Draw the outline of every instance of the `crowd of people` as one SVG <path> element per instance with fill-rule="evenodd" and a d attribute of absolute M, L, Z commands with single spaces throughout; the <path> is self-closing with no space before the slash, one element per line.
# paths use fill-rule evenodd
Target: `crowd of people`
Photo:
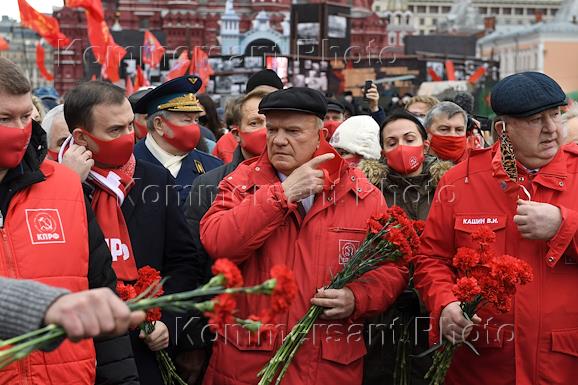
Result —
<path fill-rule="evenodd" d="M 463 92 L 407 97 L 386 109 L 380 106 L 377 86 L 367 88 L 365 108 L 358 108 L 346 96 L 329 97 L 306 87 L 285 88 L 275 72 L 263 69 L 248 80 L 244 94 L 230 100 L 222 111 L 207 94 L 197 94 L 203 83 L 191 74 L 125 96 L 125 90 L 101 80 L 81 83 L 65 94 L 61 104 L 32 97 L 30 83 L 16 65 L 0 57 L 0 322 L 0 338 L 6 339 L 52 323 L 62 326 L 69 339 L 0 370 L 0 384 L 164 384 L 154 353 L 167 348 L 180 375 L 188 385 L 257 385 L 257 373 L 271 358 L 290 329 L 313 304 L 324 308 L 314 334 L 304 342 L 282 381 L 286 384 L 398 384 L 397 357 L 401 330 L 411 322 L 408 384 L 425 384 L 431 356 L 420 356 L 437 338 L 463 344 L 473 330 L 483 330 L 485 337 L 468 342 L 479 350 L 479 357 L 468 349 L 458 350 L 445 384 L 572 384 L 578 373 L 578 309 L 572 298 L 578 287 L 578 146 L 578 109 L 570 105 L 560 86 L 544 73 L 528 72 L 511 75 L 497 83 L 491 93 L 491 106 L 496 116 L 488 132 L 473 115 L 473 96 Z M 135 282 L 139 267 L 151 266 L 169 278 L 164 285 L 166 295 L 194 289 L 210 280 L 213 260 L 226 257 L 238 266 L 248 286 L 266 280 L 273 265 L 286 264 L 296 275 L 297 295 L 287 313 L 275 315 L 273 335 L 258 345 L 240 331 L 212 333 L 202 315 L 163 312 L 150 335 L 133 328 L 144 320 L 144 312 L 133 312 L 114 294 L 117 282 Z M 513 255 L 531 264 L 535 280 L 518 291 L 512 311 L 498 316 L 484 310 L 471 319 L 464 316 L 452 287 L 456 278 L 451 259 L 458 248 L 472 245 L 471 235 L 486 224 L 496 233 L 496 252 Z M 412 219 L 426 221 L 419 251 L 407 266 L 384 264 L 341 289 L 323 289 L 365 237 L 368 218 L 396 205 Z M 270 305 L 265 297 L 239 298 L 238 316 L 245 318 Z M 499 336 L 503 324 L 512 326 L 514 338 Z M 354 327 L 364 338 L 348 338 Z M 508 178 L 512 167 L 518 180 Z"/>

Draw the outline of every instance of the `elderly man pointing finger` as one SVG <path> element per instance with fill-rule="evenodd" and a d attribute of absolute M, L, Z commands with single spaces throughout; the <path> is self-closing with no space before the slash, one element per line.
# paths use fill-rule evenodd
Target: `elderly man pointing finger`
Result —
<path fill-rule="evenodd" d="M 267 149 L 260 157 L 245 161 L 221 183 L 219 193 L 211 208 L 201 222 L 201 239 L 208 253 L 214 258 L 227 257 L 239 265 L 248 286 L 266 280 L 273 265 L 284 264 L 295 272 L 298 289 L 297 296 L 288 312 L 276 317 L 271 337 L 259 344 L 252 343 L 245 332 L 234 333 L 231 328 L 218 335 L 204 384 L 256 384 L 258 372 L 271 358 L 291 328 L 305 313 L 312 303 L 327 308 L 314 327 L 315 331 L 300 349 L 283 380 L 285 385 L 310 384 L 360 384 L 362 379 L 363 357 L 366 352 L 360 325 L 355 329 L 352 325 L 368 316 L 382 311 L 390 305 L 406 285 L 406 272 L 392 265 L 384 265 L 340 290 L 321 290 L 330 280 L 331 274 L 339 270 L 365 236 L 367 218 L 386 209 L 386 204 L 380 192 L 365 179 L 359 170 L 349 167 L 325 140 L 323 120 L 327 110 L 326 100 L 320 92 L 305 88 L 291 88 L 270 93 L 260 102 L 259 111 L 267 116 Z M 246 318 L 270 306 L 269 300 L 260 295 L 242 299 L 237 317 Z"/>

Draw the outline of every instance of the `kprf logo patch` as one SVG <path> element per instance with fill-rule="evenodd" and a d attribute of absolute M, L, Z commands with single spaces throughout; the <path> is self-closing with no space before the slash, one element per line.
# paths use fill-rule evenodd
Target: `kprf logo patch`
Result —
<path fill-rule="evenodd" d="M 355 240 L 345 240 L 339 239 L 339 264 L 343 265 L 347 264 L 350 258 L 353 257 L 358 248 L 359 248 L 360 242 Z"/>
<path fill-rule="evenodd" d="M 65 243 L 65 237 L 61 220 L 58 209 L 25 209 L 27 224 L 32 244 L 42 244 Z"/>

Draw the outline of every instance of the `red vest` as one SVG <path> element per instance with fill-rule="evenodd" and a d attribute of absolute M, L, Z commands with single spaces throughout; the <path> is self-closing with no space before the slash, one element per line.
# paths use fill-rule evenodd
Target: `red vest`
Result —
<path fill-rule="evenodd" d="M 88 227 L 83 192 L 77 175 L 70 170 L 51 161 L 44 161 L 40 169 L 46 177 L 45 181 L 33 185 L 19 192 L 13 197 L 5 217 L 4 228 L 0 228 L 0 276 L 35 280 L 47 284 L 68 289 L 74 292 L 88 289 L 88 262 L 89 258 Z M 84 340 L 76 344 L 66 341 L 50 353 L 37 352 L 0 371 L 0 384 L 55 385 L 65 384 L 69 385 L 94 384 L 95 376 L 96 358 L 92 340 Z"/>

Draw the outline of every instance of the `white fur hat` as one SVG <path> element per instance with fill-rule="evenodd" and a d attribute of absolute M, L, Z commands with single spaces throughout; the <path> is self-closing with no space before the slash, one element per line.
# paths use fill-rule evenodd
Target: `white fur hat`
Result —
<path fill-rule="evenodd" d="M 356 154 L 361 156 L 365 159 L 379 160 L 381 156 L 381 147 L 379 139 L 379 134 L 380 128 L 376 121 L 370 116 L 366 115 L 352 116 L 340 124 L 331 138 L 330 143 L 334 148 L 338 148 L 352 154 Z"/>

